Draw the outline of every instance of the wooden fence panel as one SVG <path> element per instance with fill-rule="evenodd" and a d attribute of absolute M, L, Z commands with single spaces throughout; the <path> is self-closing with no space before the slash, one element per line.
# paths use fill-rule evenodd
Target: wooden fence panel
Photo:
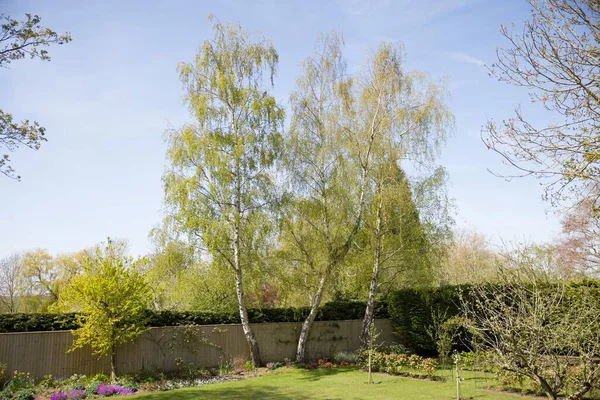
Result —
<path fill-rule="evenodd" d="M 135 372 L 146 369 L 157 369 L 168 372 L 177 370 L 179 362 L 192 363 L 196 366 L 207 367 L 217 366 L 222 362 L 229 362 L 235 358 L 249 359 L 249 350 L 240 324 L 216 325 L 152 328 L 135 341 L 118 347 L 116 357 L 118 373 Z M 58 377 L 66 377 L 76 374 L 108 373 L 110 369 L 108 358 L 95 356 L 88 347 L 68 352 L 74 338 L 69 331 L 48 332 L 0 333 L 0 363 L 7 363 L 7 375 L 15 370 L 31 373 L 32 377 L 39 379 L 48 374 Z M 359 337 L 362 320 L 348 320 L 344 321 L 319 321 L 314 323 L 307 347 L 307 360 L 331 357 L 338 351 L 355 351 L 360 345 Z M 285 358 L 293 360 L 302 323 L 265 323 L 252 325 L 260 345 L 263 362 L 281 361 Z M 376 326 L 381 332 L 379 340 L 389 344 L 394 342 L 390 320 L 376 320 Z"/>

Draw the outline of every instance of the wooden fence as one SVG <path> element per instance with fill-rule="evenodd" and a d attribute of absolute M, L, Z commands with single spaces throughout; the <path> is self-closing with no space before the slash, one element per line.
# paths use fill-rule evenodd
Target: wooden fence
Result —
<path fill-rule="evenodd" d="M 148 369 L 158 369 L 164 372 L 178 370 L 178 361 L 202 367 L 213 367 L 236 358 L 249 359 L 249 353 L 247 343 L 240 324 L 152 328 L 134 342 L 120 346 L 116 355 L 118 373 L 128 373 Z M 89 347 L 68 352 L 74 338 L 69 331 L 48 332 L 6 333 L 0 335 L 0 363 L 7 363 L 7 373 L 11 375 L 14 370 L 31 373 L 32 377 L 39 379 L 48 374 L 58 377 L 66 377 L 77 374 L 109 373 L 109 358 L 94 356 Z M 307 346 L 307 359 L 311 360 L 333 356 L 336 352 L 356 350 L 360 345 L 359 337 L 362 320 L 347 320 L 343 321 L 322 321 L 314 323 Z M 260 345 L 261 355 L 264 362 L 281 361 L 285 358 L 294 359 L 296 346 L 302 323 L 263 323 L 252 325 Z M 394 343 L 390 320 L 375 320 L 376 326 L 381 333 L 378 339 L 386 343 Z"/>

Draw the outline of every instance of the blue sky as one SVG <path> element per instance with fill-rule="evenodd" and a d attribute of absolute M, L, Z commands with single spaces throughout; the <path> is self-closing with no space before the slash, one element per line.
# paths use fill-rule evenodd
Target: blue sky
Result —
<path fill-rule="evenodd" d="M 381 39 L 405 43 L 408 69 L 418 69 L 437 79 L 445 79 L 450 93 L 448 103 L 456 118 L 456 128 L 439 162 L 448 169 L 451 181 L 449 191 L 458 206 L 457 227 L 472 227 L 489 236 L 496 244 L 503 240 L 546 241 L 557 235 L 559 227 L 558 219 L 541 199 L 542 187 L 532 178 L 506 182 L 487 171 L 506 171 L 498 155 L 486 149 L 480 139 L 480 130 L 489 117 L 498 120 L 510 117 L 514 107 L 520 104 L 537 118 L 545 117 L 530 107 L 527 92 L 491 79 L 484 65 L 494 62 L 496 48 L 507 43 L 498 32 L 499 24 L 522 23 L 529 11 L 525 0 L 360 0 L 284 1 L 273 0 L 161 1 L 0 0 L 0 11 L 18 19 L 26 12 L 42 15 L 43 24 L 59 32 L 70 31 L 74 40 L 68 45 L 50 48 L 51 63 L 23 59 L 12 64 L 10 69 L 0 70 L 0 106 L 18 119 L 35 119 L 46 127 L 48 140 L 38 152 L 22 149 L 12 154 L 13 165 L 24 178 L 19 182 L 0 177 L 0 257 L 30 248 L 46 248 L 52 253 L 72 252 L 96 244 L 109 236 L 128 240 L 132 254 L 141 254 L 151 250 L 147 232 L 163 219 L 161 176 L 165 167 L 163 132 L 170 126 L 177 127 L 189 120 L 187 109 L 181 102 L 182 91 L 175 69 L 177 62 L 191 61 L 198 45 L 212 34 L 207 15 L 213 12 L 222 22 L 238 21 L 248 30 L 259 31 L 272 40 L 281 57 L 274 93 L 284 105 L 300 71 L 299 62 L 312 53 L 316 33 L 335 29 L 343 32 L 346 43 L 345 53 L 350 67 L 357 66 Z"/>

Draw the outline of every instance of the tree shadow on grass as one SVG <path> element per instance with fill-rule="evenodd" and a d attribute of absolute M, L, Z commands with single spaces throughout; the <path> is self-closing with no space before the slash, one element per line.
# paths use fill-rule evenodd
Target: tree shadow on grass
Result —
<path fill-rule="evenodd" d="M 336 368 L 328 368 L 309 370 L 304 370 L 301 379 L 311 381 L 317 381 L 330 376 L 334 376 L 342 373 L 347 372 L 354 370 L 355 369 L 351 369 L 340 367 Z"/>
<path fill-rule="evenodd" d="M 273 400 L 309 400 L 313 397 L 307 395 L 283 393 L 280 387 L 270 385 L 268 386 L 262 385 L 259 387 L 248 386 L 238 387 L 223 387 L 216 390 L 191 390 L 189 389 L 177 390 L 143 396 L 140 400 L 191 400 L 202 399 L 231 400 L 236 399 L 244 400 L 248 399 Z M 329 400 L 343 400 L 340 398 L 332 398 Z"/>

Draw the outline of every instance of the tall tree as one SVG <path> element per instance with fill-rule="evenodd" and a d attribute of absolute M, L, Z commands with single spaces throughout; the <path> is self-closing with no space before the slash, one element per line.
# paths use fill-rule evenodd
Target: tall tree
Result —
<path fill-rule="evenodd" d="M 532 9 L 530 18 L 525 22 L 523 30 L 516 32 L 505 26 L 501 26 L 501 33 L 509 40 L 509 47 L 498 50 L 498 61 L 492 65 L 491 72 L 501 81 L 527 88 L 533 101 L 540 103 L 559 118 L 556 122 L 544 126 L 531 121 L 520 109 L 516 109 L 515 116 L 500 123 L 490 121 L 483 133 L 483 138 L 488 147 L 500 153 L 505 161 L 517 169 L 517 176 L 532 175 L 546 180 L 546 197 L 556 204 L 568 197 L 583 198 L 593 196 L 600 181 L 600 143 L 598 131 L 600 124 L 600 65 L 598 61 L 600 37 L 600 8 L 595 0 L 527 0 Z"/>
<path fill-rule="evenodd" d="M 43 61 L 50 61 L 50 56 L 44 47 L 54 44 L 60 45 L 71 41 L 71 35 L 67 33 L 61 35 L 48 28 L 40 26 L 41 18 L 37 15 L 26 14 L 26 20 L 20 21 L 0 13 L 0 68 L 9 66 L 11 62 L 24 58 L 39 59 Z M 16 122 L 11 114 L 0 109 L 0 147 L 13 152 L 18 146 L 24 146 L 34 149 L 38 149 L 43 141 L 46 141 L 44 128 L 34 121 L 25 120 L 21 122 Z M 0 173 L 13 178 L 20 179 L 10 164 L 9 154 L 0 154 Z"/>
<path fill-rule="evenodd" d="M 397 266 L 403 251 L 409 251 L 408 241 L 412 241 L 413 250 L 426 251 L 424 231 L 411 233 L 416 235 L 411 237 L 399 231 L 408 218 L 419 219 L 415 209 L 411 210 L 410 193 L 405 176 L 400 167 L 401 163 L 413 163 L 412 168 L 432 167 L 452 119 L 443 101 L 444 93 L 437 85 L 428 82 L 422 74 L 405 72 L 402 67 L 404 54 L 402 47 L 383 42 L 372 55 L 356 82 L 356 121 L 360 129 L 372 138 L 370 150 L 372 157 L 367 176 L 371 212 L 365 214 L 365 226 L 371 238 L 372 268 L 366 309 L 361 334 L 363 344 L 367 343 L 369 329 L 372 323 L 374 303 L 378 290 L 381 269 L 392 264 Z M 407 246 L 403 246 L 397 239 L 403 240 Z"/>
<path fill-rule="evenodd" d="M 346 64 L 342 54 L 343 39 L 336 32 L 318 37 L 315 56 L 309 58 L 303 63 L 304 73 L 297 81 L 297 89 L 291 96 L 292 115 L 290 128 L 286 137 L 286 169 L 291 182 L 291 193 L 284 219 L 283 247 L 287 249 L 291 264 L 304 272 L 301 280 L 308 289 L 310 311 L 301 328 L 296 354 L 296 361 L 304 361 L 308 337 L 322 299 L 332 276 L 343 263 L 360 228 L 366 201 L 367 174 L 372 156 L 372 145 L 377 129 L 375 124 L 360 125 L 356 118 L 356 107 L 352 82 L 346 75 Z"/>
<path fill-rule="evenodd" d="M 217 22 L 213 24 L 213 38 L 202 43 L 193 62 L 180 64 L 178 68 L 186 94 L 185 99 L 195 120 L 195 124 L 189 124 L 178 130 L 168 132 L 169 149 L 167 154 L 171 167 L 164 177 L 166 203 L 171 207 L 168 222 L 175 230 L 188 233 L 191 240 L 197 242 L 215 266 L 228 268 L 233 275 L 241 322 L 250 349 L 251 361 L 256 367 L 261 364 L 259 346 L 249 322 L 244 291 L 244 273 L 256 267 L 257 257 L 262 252 L 271 227 L 266 210 L 272 202 L 272 168 L 279 156 L 284 113 L 270 92 L 279 57 L 270 42 L 260 35 L 251 35 L 236 24 L 225 25 Z"/>

